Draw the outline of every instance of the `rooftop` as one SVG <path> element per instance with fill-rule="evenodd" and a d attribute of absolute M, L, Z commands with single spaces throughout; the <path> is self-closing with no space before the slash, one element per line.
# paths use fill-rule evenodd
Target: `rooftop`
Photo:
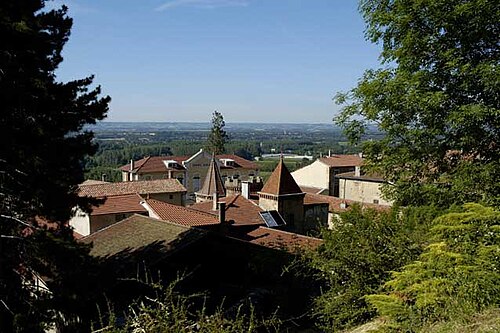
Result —
<path fill-rule="evenodd" d="M 236 195 L 220 199 L 219 202 L 225 202 L 226 204 L 225 210 L 226 214 L 225 216 L 226 220 L 235 226 L 248 225 L 263 225 L 264 222 L 258 213 L 264 211 L 253 201 L 245 198 L 239 194 Z M 218 211 L 212 210 L 214 204 L 210 201 L 193 204 L 190 208 L 212 214 L 217 215 Z"/>
<path fill-rule="evenodd" d="M 249 242 L 255 244 L 276 249 L 285 250 L 289 252 L 294 252 L 300 249 L 313 249 L 317 247 L 322 243 L 321 239 L 306 236 L 262 226 L 259 227 L 243 235 L 237 235 L 235 237 Z"/>
<path fill-rule="evenodd" d="M 364 174 L 356 175 L 355 172 L 345 172 L 347 173 L 343 173 L 335 175 L 335 177 L 345 179 L 363 180 L 367 181 L 378 182 L 385 182 L 385 180 L 381 175 L 377 174 Z"/>
<path fill-rule="evenodd" d="M 93 243 L 90 255 L 102 257 L 114 255 L 124 251 L 135 251 L 154 244 L 159 244 L 163 247 L 164 251 L 171 251 L 187 245 L 203 237 L 205 233 L 201 230 L 193 229 L 164 221 L 136 214 L 128 218 L 109 226 L 79 240 L 85 243 Z"/>
<path fill-rule="evenodd" d="M 122 195 L 105 197 L 105 201 L 101 204 L 97 206 L 92 206 L 91 216 L 112 214 L 129 213 L 147 213 L 146 209 L 140 205 L 142 198 L 137 194 L 125 194 L 127 195 Z"/>
<path fill-rule="evenodd" d="M 143 194 L 168 193 L 186 192 L 186 188 L 176 179 L 161 179 L 159 180 L 154 180 L 136 181 L 124 182 L 108 183 L 90 184 L 88 185 L 84 183 L 79 186 L 79 196 L 101 197 L 136 193 Z"/>
<path fill-rule="evenodd" d="M 190 159 L 193 156 L 148 156 L 134 162 L 134 167 L 132 171 L 129 163 L 119 168 L 123 171 L 127 171 L 147 173 L 163 172 L 169 170 L 186 170 L 182 163 Z M 237 168 L 250 169 L 258 169 L 258 165 L 253 162 L 233 154 L 225 154 L 221 155 L 216 155 L 217 160 L 226 159 L 230 159 L 234 160 L 236 166 L 227 167 L 223 166 L 223 168 L 229 168 L 233 169 Z M 178 167 L 174 168 L 168 168 L 163 161 L 175 161 L 178 163 Z"/>
<path fill-rule="evenodd" d="M 351 155 L 334 155 L 320 158 L 319 160 L 325 164 L 331 167 L 344 167 L 361 166 L 362 164 L 362 159 L 359 155 L 355 154 Z"/>
<path fill-rule="evenodd" d="M 277 166 L 260 192 L 262 193 L 274 195 L 299 194 L 303 193 L 292 176 L 281 158 Z"/>
<path fill-rule="evenodd" d="M 146 199 L 146 203 L 158 218 L 167 221 L 188 227 L 193 226 L 198 226 L 215 225 L 219 223 L 218 217 L 212 214 L 192 209 L 186 207 L 169 204 L 164 202 L 152 199 Z"/>

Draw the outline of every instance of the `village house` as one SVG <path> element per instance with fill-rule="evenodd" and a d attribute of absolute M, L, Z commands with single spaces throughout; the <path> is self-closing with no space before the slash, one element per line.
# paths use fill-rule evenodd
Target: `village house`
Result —
<path fill-rule="evenodd" d="M 384 178 L 376 174 L 366 174 L 362 172 L 360 167 L 356 167 L 354 171 L 335 175 L 339 182 L 339 198 L 356 202 L 380 205 L 385 206 L 391 206 L 392 202 L 384 198 L 382 195 L 381 189 L 382 185 L 387 184 Z"/>
<path fill-rule="evenodd" d="M 184 199 L 186 190 L 176 179 L 162 179 L 158 180 L 130 182 L 109 183 L 103 182 L 87 182 L 79 186 L 78 194 L 83 197 L 89 197 L 97 199 L 102 202 L 91 207 L 90 213 L 84 211 L 77 206 L 74 210 L 74 216 L 70 219 L 69 224 L 73 227 L 75 232 L 81 235 L 86 236 L 137 213 L 138 214 L 148 215 L 148 210 L 140 204 L 146 199 L 153 199 L 174 205 L 180 206 L 184 204 Z"/>
<path fill-rule="evenodd" d="M 320 158 L 311 164 L 293 172 L 292 175 L 298 185 L 315 189 L 315 193 L 320 194 L 324 194 L 339 197 L 339 182 L 335 175 L 342 173 L 355 171 L 355 167 L 362 165 L 362 158 L 358 155 L 354 155 L 333 155 Z"/>
<path fill-rule="evenodd" d="M 137 161 L 131 160 L 130 164 L 121 167 L 123 181 L 131 181 L 161 179 L 178 179 L 180 183 L 186 187 L 188 195 L 194 195 L 202 186 L 201 182 L 205 179 L 210 162 L 212 156 L 202 149 L 192 156 L 149 156 Z M 217 162 L 221 172 L 221 177 L 224 181 L 229 178 L 246 180 L 250 177 L 256 176 L 260 173 L 257 164 L 233 154 L 216 155 Z"/>
<path fill-rule="evenodd" d="M 241 193 L 234 194 L 224 197 L 225 191 L 222 181 L 216 177 L 221 173 L 217 170 L 218 166 L 213 160 L 208 172 L 202 189 L 196 193 L 196 203 L 189 207 L 202 211 L 214 214 L 221 214 L 221 209 L 224 210 L 225 219 L 231 226 L 240 228 L 231 228 L 232 232 L 237 231 L 241 234 L 254 230 L 256 226 L 264 226 L 299 233 L 306 233 L 317 230 L 322 226 L 327 226 L 328 210 L 328 203 L 317 201 L 304 202 L 305 193 L 299 188 L 284 163 L 282 158 L 262 189 L 256 193 L 251 192 L 251 183 L 243 181 L 241 185 Z"/>

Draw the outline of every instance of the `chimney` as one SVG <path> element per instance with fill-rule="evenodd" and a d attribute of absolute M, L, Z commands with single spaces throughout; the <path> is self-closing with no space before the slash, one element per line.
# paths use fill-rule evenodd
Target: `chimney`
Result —
<path fill-rule="evenodd" d="M 247 199 L 251 198 L 250 197 L 250 185 L 248 181 L 242 181 L 241 184 L 241 192 L 243 197 Z"/>
<path fill-rule="evenodd" d="M 217 211 L 218 197 L 217 193 L 215 191 L 213 194 L 212 204 L 213 203 L 212 209 L 213 211 Z"/>
<path fill-rule="evenodd" d="M 340 208 L 342 209 L 346 209 L 347 207 L 347 205 L 345 201 L 344 201 L 340 203 Z"/>
<path fill-rule="evenodd" d="M 130 161 L 130 171 L 133 171 L 134 167 L 134 161 L 132 158 Z"/>
<path fill-rule="evenodd" d="M 328 157 L 329 157 L 333 156 L 331 154 L 331 149 L 329 149 L 328 153 Z"/>
<path fill-rule="evenodd" d="M 107 175 L 103 173 L 101 176 L 101 181 L 105 182 L 106 180 Z"/>
<path fill-rule="evenodd" d="M 359 177 L 361 175 L 360 172 L 360 166 L 355 166 L 355 176 Z"/>
<path fill-rule="evenodd" d="M 225 215 L 226 203 L 224 202 L 220 202 L 219 205 L 219 213 L 218 215 L 219 219 L 219 223 L 222 224 L 225 222 Z"/>

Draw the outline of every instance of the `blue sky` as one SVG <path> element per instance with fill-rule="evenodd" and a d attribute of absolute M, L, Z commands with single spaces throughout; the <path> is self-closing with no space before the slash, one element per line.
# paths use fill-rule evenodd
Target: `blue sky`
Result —
<path fill-rule="evenodd" d="M 51 6 L 65 3 L 69 8 L 69 15 L 75 19 L 72 34 L 63 52 L 64 60 L 57 73 L 59 80 L 65 81 L 95 74 L 95 80 L 112 99 L 108 121 L 209 121 L 213 110 L 218 110 L 224 115 L 226 122 L 268 122 L 329 123 L 339 108 L 331 101 L 336 92 L 353 88 L 365 69 L 378 67 L 379 48 L 364 39 L 364 23 L 357 9 L 357 0 L 91 0 L 56 0 Z"/>

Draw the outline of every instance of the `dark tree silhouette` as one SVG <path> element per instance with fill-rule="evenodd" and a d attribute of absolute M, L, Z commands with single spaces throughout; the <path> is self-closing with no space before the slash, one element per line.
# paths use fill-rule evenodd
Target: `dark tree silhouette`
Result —
<path fill-rule="evenodd" d="M 87 206 L 75 193 L 76 187 L 83 179 L 83 158 L 95 152 L 96 146 L 92 143 L 93 133 L 84 129 L 85 125 L 94 123 L 104 118 L 108 109 L 109 97 L 100 98 L 100 87 L 91 88 L 93 77 L 63 83 L 56 80 L 55 71 L 62 60 L 61 51 L 70 34 L 72 19 L 67 16 L 67 7 L 46 11 L 42 0 L 8 0 L 0 2 L 0 103 L 0 254 L 0 331 L 38 332 L 62 314 L 68 321 L 71 315 L 65 314 L 71 306 L 59 301 L 79 287 L 66 278 L 75 277 L 78 272 L 78 263 L 87 260 L 85 249 L 81 249 L 73 240 L 71 232 L 65 223 L 71 215 L 72 206 Z M 45 292 L 32 283 L 33 273 L 38 273 L 48 285 L 52 293 Z M 43 219 L 52 222 L 50 228 L 37 222 Z"/>

